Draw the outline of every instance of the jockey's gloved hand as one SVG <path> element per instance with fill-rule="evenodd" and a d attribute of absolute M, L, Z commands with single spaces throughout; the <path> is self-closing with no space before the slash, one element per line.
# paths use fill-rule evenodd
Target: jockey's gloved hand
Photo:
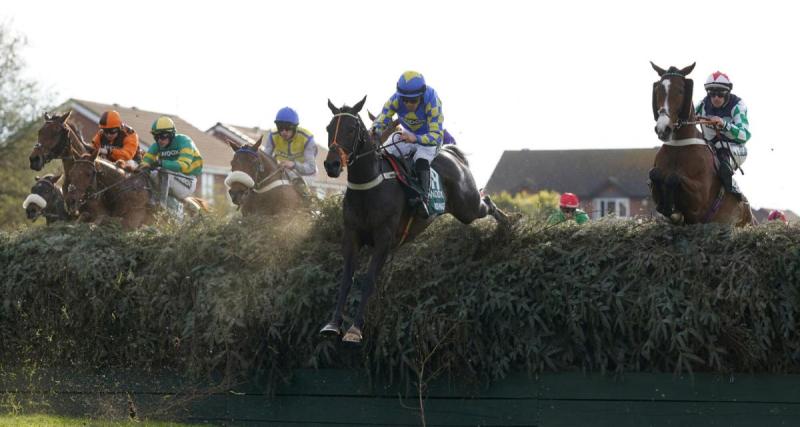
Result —
<path fill-rule="evenodd" d="M 103 147 L 99 149 L 99 154 L 104 155 L 109 155 L 111 151 L 111 149 L 106 147 Z"/>

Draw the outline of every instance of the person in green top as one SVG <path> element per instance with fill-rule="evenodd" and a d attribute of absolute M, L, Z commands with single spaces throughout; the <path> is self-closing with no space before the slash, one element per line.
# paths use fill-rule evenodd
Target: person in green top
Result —
<path fill-rule="evenodd" d="M 574 193 L 563 193 L 560 198 L 559 210 L 553 214 L 548 218 L 548 224 L 559 224 L 571 220 L 578 224 L 582 224 L 589 221 L 589 216 L 583 210 L 579 209 L 579 199 Z"/>
<path fill-rule="evenodd" d="M 161 116 L 151 125 L 151 133 L 155 141 L 149 148 L 142 161 L 140 168 L 151 170 L 150 176 L 159 191 L 159 201 L 163 207 L 176 211 L 182 217 L 182 203 L 175 204 L 170 202 L 170 195 L 181 202 L 194 193 L 197 183 L 197 178 L 202 172 L 203 160 L 196 146 L 190 137 L 176 132 L 174 121 L 166 116 Z"/>

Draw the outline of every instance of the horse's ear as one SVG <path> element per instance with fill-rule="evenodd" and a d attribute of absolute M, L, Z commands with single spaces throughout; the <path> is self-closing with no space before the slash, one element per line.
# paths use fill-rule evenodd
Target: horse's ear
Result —
<path fill-rule="evenodd" d="M 62 174 L 58 173 L 60 174 L 55 174 L 47 178 L 54 184 L 57 183 L 60 179 L 62 175 Z"/>
<path fill-rule="evenodd" d="M 375 121 L 377 117 L 372 114 L 368 109 L 367 111 L 369 119 L 373 122 Z"/>
<path fill-rule="evenodd" d="M 332 103 L 329 98 L 328 101 L 328 105 L 329 109 L 334 113 L 332 114 L 339 114 L 340 112 L 340 110 L 332 104 Z"/>
<path fill-rule="evenodd" d="M 659 67 L 651 61 L 650 62 L 653 68 L 658 74 L 659 76 L 663 76 L 664 73 L 666 73 L 666 71 L 660 67 Z"/>
<path fill-rule="evenodd" d="M 50 121 L 54 118 L 53 117 L 49 112 L 45 112 L 44 115 L 44 120 L 46 121 Z"/>
<path fill-rule="evenodd" d="M 39 182 L 38 181 L 42 178 L 41 177 L 37 175 L 36 177 L 35 175 L 35 181 Z"/>
<path fill-rule="evenodd" d="M 70 110 L 68 111 L 58 118 L 60 122 L 65 123 L 70 116 L 72 111 L 73 110 Z"/>
<path fill-rule="evenodd" d="M 367 95 L 366 97 L 366 95 L 362 98 L 363 99 L 353 106 L 352 111 L 355 114 L 359 113 L 363 107 L 365 103 Z"/>
<path fill-rule="evenodd" d="M 252 148 L 254 151 L 258 151 L 263 139 L 263 135 L 262 133 L 258 140 L 253 146 Z"/>
<path fill-rule="evenodd" d="M 681 110 L 679 113 L 679 118 L 684 121 L 688 119 L 694 107 L 692 99 L 693 89 L 693 79 L 685 79 L 684 94 L 683 102 Z"/>
<path fill-rule="evenodd" d="M 688 75 L 694 68 L 696 64 L 696 63 L 697 62 L 693 63 L 689 66 L 686 67 L 679 71 L 684 76 Z"/>
<path fill-rule="evenodd" d="M 230 147 L 231 147 L 233 151 L 236 151 L 240 149 L 241 147 L 242 146 L 238 143 L 226 138 L 225 140 Z"/>

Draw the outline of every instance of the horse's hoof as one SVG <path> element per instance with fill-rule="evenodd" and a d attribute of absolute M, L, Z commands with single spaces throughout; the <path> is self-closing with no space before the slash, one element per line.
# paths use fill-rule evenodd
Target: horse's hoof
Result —
<path fill-rule="evenodd" d="M 333 322 L 330 322 L 324 326 L 319 332 L 322 335 L 326 337 L 339 337 L 341 334 L 341 329 L 340 325 Z"/>
<path fill-rule="evenodd" d="M 347 343 L 356 344 L 360 344 L 363 338 L 362 334 L 361 329 L 353 325 L 349 329 L 342 339 L 343 342 Z"/>

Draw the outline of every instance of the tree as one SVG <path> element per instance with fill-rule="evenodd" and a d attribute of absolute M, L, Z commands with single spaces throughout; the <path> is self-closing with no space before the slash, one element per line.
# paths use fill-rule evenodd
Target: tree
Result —
<path fill-rule="evenodd" d="M 0 145 L 4 145 L 8 138 L 38 116 L 41 110 L 42 100 L 36 83 L 25 79 L 20 75 L 25 65 L 20 55 L 20 51 L 26 44 L 25 38 L 12 32 L 7 25 L 0 23 Z"/>
<path fill-rule="evenodd" d="M 35 82 L 24 79 L 20 74 L 24 69 L 24 62 L 19 54 L 25 43 L 24 37 L 14 34 L 7 25 L 0 23 L 0 228 L 14 228 L 25 221 L 25 216 L 21 206 L 33 183 L 37 173 L 29 169 L 27 156 L 36 140 L 40 114 L 43 110 L 44 101 Z M 51 162 L 47 169 L 38 173 L 40 175 L 57 170 L 61 166 Z"/>
<path fill-rule="evenodd" d="M 535 194 L 531 194 L 525 191 L 512 195 L 504 191 L 498 194 L 492 195 L 493 200 L 499 208 L 514 212 L 519 212 L 527 216 L 537 220 L 546 220 L 547 217 L 558 209 L 559 198 L 559 194 L 555 192 L 546 190 L 542 190 Z"/>

